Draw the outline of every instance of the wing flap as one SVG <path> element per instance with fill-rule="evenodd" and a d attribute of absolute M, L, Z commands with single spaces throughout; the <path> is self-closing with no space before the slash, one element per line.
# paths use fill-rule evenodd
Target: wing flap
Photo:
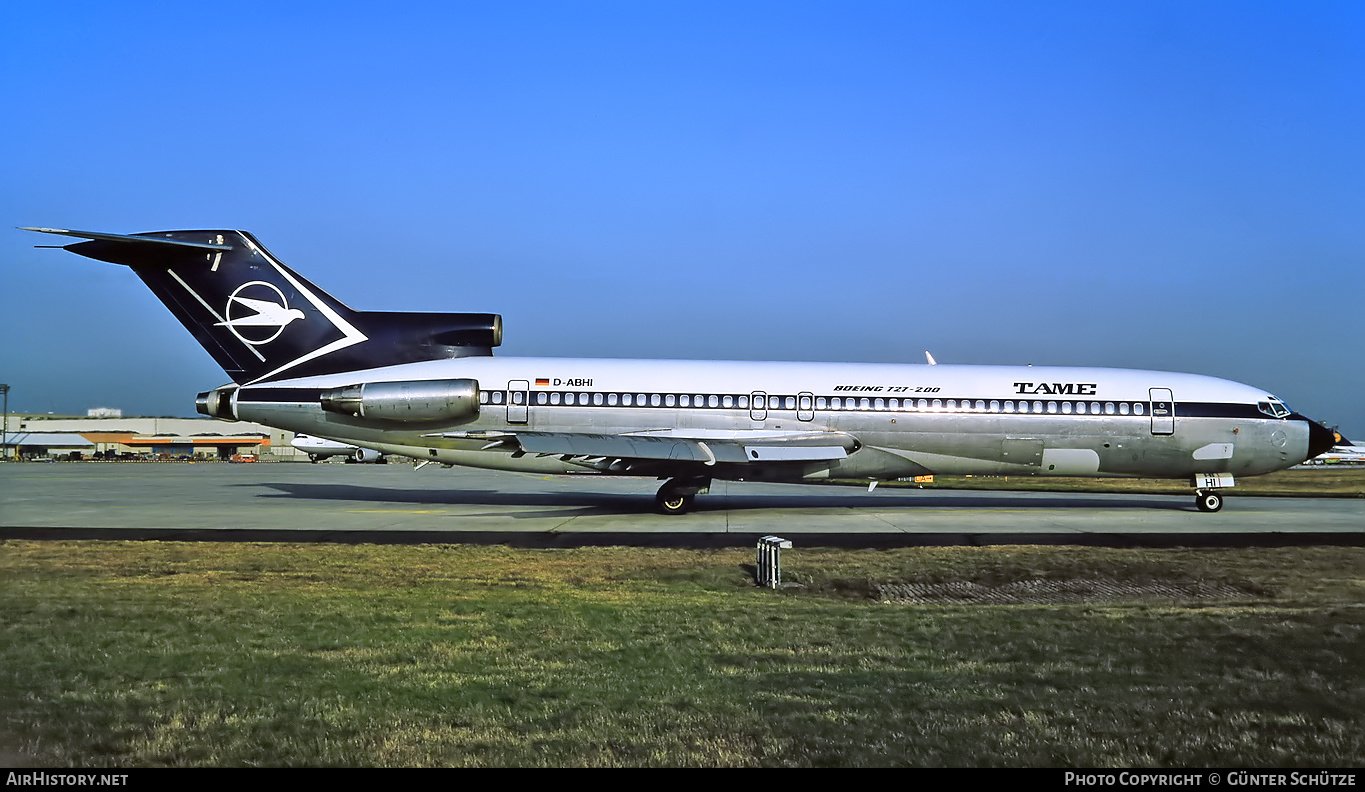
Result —
<path fill-rule="evenodd" d="M 627 459 L 643 459 L 677 461 L 706 462 L 711 458 L 698 446 L 697 441 L 665 437 L 570 433 L 516 432 L 516 439 L 523 450 L 533 453 L 595 457 L 613 457 Z"/>
<path fill-rule="evenodd" d="M 860 446 L 856 439 L 844 433 L 784 433 L 769 431 L 700 431 L 689 437 L 682 429 L 662 432 L 633 434 L 607 434 L 523 431 L 507 432 L 451 432 L 438 435 L 445 438 L 488 440 L 485 449 L 517 450 L 544 455 L 608 459 L 692 462 L 713 465 L 717 463 L 748 464 L 763 462 L 812 462 L 844 459 Z"/>

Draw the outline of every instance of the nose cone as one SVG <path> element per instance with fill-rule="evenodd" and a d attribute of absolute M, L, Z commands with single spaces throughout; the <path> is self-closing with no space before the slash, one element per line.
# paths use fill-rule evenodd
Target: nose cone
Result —
<path fill-rule="evenodd" d="M 1329 450 L 1335 445 L 1336 439 L 1335 433 L 1318 422 L 1305 418 L 1309 426 L 1309 437 L 1307 459 L 1311 459 Z"/>

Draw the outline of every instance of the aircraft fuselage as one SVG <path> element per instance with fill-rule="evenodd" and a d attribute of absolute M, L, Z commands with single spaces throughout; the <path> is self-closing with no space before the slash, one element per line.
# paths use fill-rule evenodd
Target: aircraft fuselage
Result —
<path fill-rule="evenodd" d="M 1248 385 L 1205 376 L 1169 372 L 1092 368 L 474 357 L 418 363 L 240 387 L 233 400 L 235 417 L 441 463 L 542 472 L 610 472 L 667 476 L 693 470 L 716 478 L 791 481 L 824 477 L 886 479 L 933 473 L 1187 478 L 1196 474 L 1254 475 L 1293 466 L 1308 454 L 1310 423 L 1286 410 L 1278 417 L 1260 408 L 1274 398 Z M 497 432 L 674 435 L 695 440 L 759 437 L 754 433 L 840 433 L 857 439 L 843 458 L 815 460 L 640 461 L 629 470 L 612 470 L 591 454 L 518 454 L 509 446 L 486 448 Z M 477 380 L 479 404 L 473 419 L 408 426 L 322 410 L 319 393 L 360 382 L 422 382 L 459 378 Z"/>

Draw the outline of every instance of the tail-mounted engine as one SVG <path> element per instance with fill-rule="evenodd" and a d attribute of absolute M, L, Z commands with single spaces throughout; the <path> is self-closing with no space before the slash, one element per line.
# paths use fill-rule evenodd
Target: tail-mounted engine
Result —
<path fill-rule="evenodd" d="M 235 411 L 234 399 L 237 389 L 237 385 L 226 385 L 204 393 L 198 393 L 196 401 L 196 410 L 200 414 L 224 420 L 233 421 L 238 420 Z"/>
<path fill-rule="evenodd" d="M 463 423 L 477 419 L 479 411 L 479 381 L 472 379 L 453 379 L 425 381 L 375 382 L 346 386 L 323 391 L 320 396 L 320 405 L 324 411 L 377 422 L 449 424 Z"/>

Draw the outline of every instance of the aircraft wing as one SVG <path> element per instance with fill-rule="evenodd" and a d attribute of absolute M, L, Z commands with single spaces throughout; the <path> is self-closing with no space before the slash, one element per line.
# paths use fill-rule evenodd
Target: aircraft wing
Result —
<path fill-rule="evenodd" d="M 618 434 L 522 431 L 508 432 L 461 432 L 441 433 L 441 437 L 456 439 L 486 439 L 490 450 L 500 446 L 514 452 L 561 456 L 567 459 L 580 458 L 590 465 L 615 461 L 661 461 L 701 463 L 710 466 L 718 463 L 737 464 L 764 462 L 798 462 L 831 461 L 845 458 L 860 445 L 851 435 L 835 432 L 665 430 L 665 431 Z"/>

